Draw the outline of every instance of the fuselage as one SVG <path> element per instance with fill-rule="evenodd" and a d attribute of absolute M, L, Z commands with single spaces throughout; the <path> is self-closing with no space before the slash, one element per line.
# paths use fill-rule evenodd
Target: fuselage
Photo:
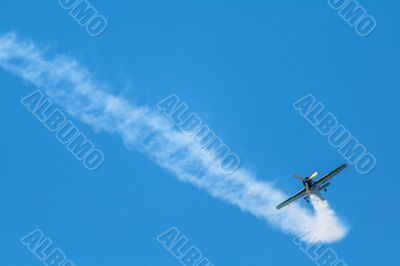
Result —
<path fill-rule="evenodd" d="M 308 190 L 312 191 L 313 190 L 316 188 L 315 182 L 311 179 L 312 180 L 304 179 L 303 182 L 303 184 L 307 189 Z"/>
<path fill-rule="evenodd" d="M 324 200 L 324 199 L 319 191 L 324 190 L 326 191 L 326 187 L 330 184 L 328 183 L 321 185 L 323 186 L 318 186 L 316 182 L 315 182 L 311 179 L 304 179 L 303 182 L 303 184 L 308 192 L 305 198 L 305 201 L 306 199 L 308 203 L 310 199 L 310 195 L 314 195 L 318 197 L 322 200 Z"/>

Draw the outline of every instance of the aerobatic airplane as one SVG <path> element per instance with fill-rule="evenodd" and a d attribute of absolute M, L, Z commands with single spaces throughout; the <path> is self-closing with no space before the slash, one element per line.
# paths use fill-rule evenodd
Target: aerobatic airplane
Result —
<path fill-rule="evenodd" d="M 347 167 L 347 164 L 343 164 L 335 170 L 316 181 L 312 181 L 318 174 L 317 172 L 306 178 L 295 175 L 295 177 L 302 181 L 305 188 L 285 201 L 284 201 L 275 208 L 280 209 L 286 206 L 304 196 L 304 198 L 308 203 L 310 200 L 310 195 L 315 195 L 322 200 L 326 200 L 322 196 L 320 192 L 322 190 L 327 191 L 326 187 L 327 188 L 330 184 L 328 181 L 334 176 Z"/>

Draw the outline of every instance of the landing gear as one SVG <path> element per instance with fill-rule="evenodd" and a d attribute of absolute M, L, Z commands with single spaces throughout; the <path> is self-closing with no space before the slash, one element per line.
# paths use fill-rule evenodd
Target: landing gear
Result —
<path fill-rule="evenodd" d="M 327 189 L 325 187 L 324 191 L 327 192 Z"/>

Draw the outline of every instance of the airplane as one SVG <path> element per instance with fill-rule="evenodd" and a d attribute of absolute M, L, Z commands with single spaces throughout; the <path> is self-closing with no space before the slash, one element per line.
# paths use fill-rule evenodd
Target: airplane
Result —
<path fill-rule="evenodd" d="M 304 199 L 308 202 L 310 202 L 310 196 L 315 195 L 322 200 L 326 200 L 321 195 L 320 191 L 324 190 L 326 193 L 327 188 L 330 184 L 328 181 L 334 176 L 347 167 L 347 164 L 344 164 L 339 167 L 328 174 L 327 174 L 318 180 L 313 182 L 313 180 L 318 174 L 317 172 L 306 178 L 295 175 L 295 177 L 302 181 L 305 188 L 277 206 L 275 208 L 280 209 L 286 206 L 304 196 Z"/>

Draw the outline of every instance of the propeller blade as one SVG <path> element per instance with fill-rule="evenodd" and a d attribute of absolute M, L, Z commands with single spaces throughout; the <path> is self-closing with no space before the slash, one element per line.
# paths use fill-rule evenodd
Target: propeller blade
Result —
<path fill-rule="evenodd" d="M 302 181 L 304 180 L 304 178 L 295 174 L 294 177 Z"/>
<path fill-rule="evenodd" d="M 318 175 L 318 172 L 316 172 L 307 179 L 310 180 L 314 178 Z"/>

